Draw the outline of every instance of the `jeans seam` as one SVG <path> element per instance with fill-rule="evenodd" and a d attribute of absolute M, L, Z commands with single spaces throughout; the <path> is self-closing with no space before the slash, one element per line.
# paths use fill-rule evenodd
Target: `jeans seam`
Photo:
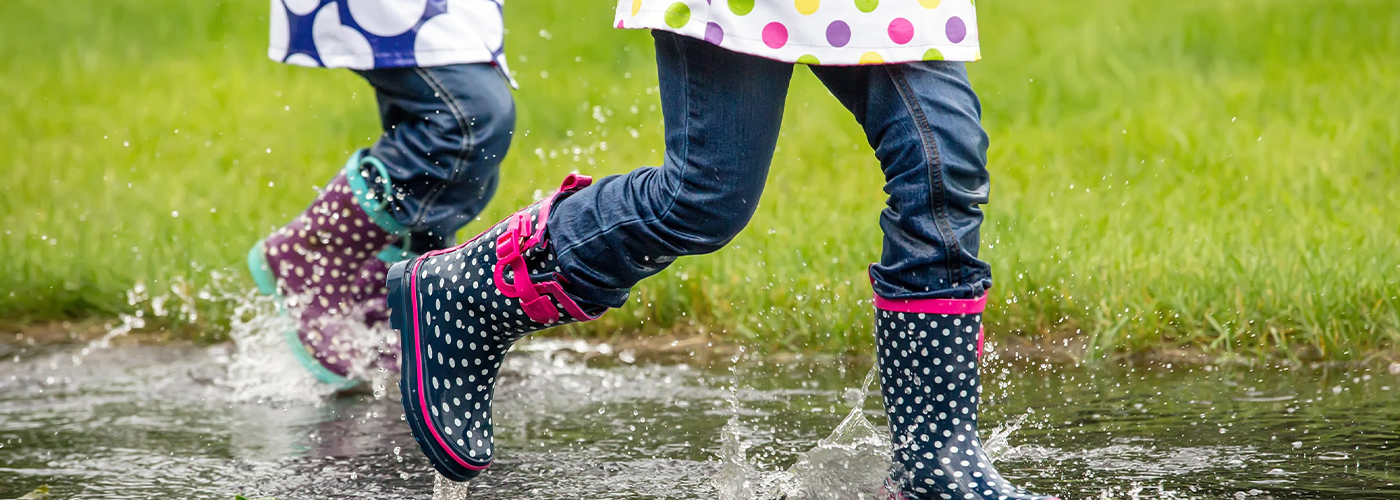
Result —
<path fill-rule="evenodd" d="M 948 279 L 962 279 L 954 270 L 961 267 L 961 251 L 960 246 L 954 235 L 946 212 L 941 155 L 932 136 L 931 126 L 918 103 L 913 101 L 913 92 L 900 65 L 885 65 L 886 70 L 893 81 L 907 112 L 914 118 L 920 141 L 923 147 L 930 188 L 930 207 L 935 219 L 935 224 L 944 239 L 945 269 Z"/>
<path fill-rule="evenodd" d="M 678 199 L 690 166 L 688 159 L 691 143 L 691 91 L 693 87 L 690 81 L 689 61 L 685 52 L 681 47 L 679 35 L 670 35 L 671 40 L 681 60 L 681 66 L 686 84 L 684 104 L 685 108 L 682 116 L 686 117 L 683 133 L 686 139 L 681 146 L 685 149 L 679 154 L 681 161 L 681 170 L 677 187 L 671 194 L 671 198 L 662 212 L 649 222 L 659 221 L 669 216 Z"/>
<path fill-rule="evenodd" d="M 448 179 L 455 182 L 462 175 L 466 158 L 473 146 L 473 132 L 466 118 L 466 114 L 457 100 L 432 73 L 421 67 L 417 67 L 413 70 L 436 92 L 452 114 L 458 126 L 463 132 L 463 138 L 459 146 L 458 153 L 454 156 Z M 445 184 L 440 184 L 423 197 L 421 204 L 420 212 L 413 225 L 419 225 L 426 217 L 434 202 L 444 192 Z"/>

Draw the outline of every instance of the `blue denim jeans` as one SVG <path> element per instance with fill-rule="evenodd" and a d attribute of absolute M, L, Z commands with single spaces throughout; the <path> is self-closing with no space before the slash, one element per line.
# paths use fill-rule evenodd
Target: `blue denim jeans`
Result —
<path fill-rule="evenodd" d="M 450 246 L 456 232 L 479 214 L 496 191 L 500 164 L 508 149 L 513 135 L 515 112 L 509 84 L 495 66 L 483 63 L 427 67 L 394 68 L 358 71 L 375 89 L 384 133 L 369 150 L 369 155 L 385 164 L 392 192 L 390 210 L 397 221 L 411 230 L 410 249 L 418 252 Z M 365 172 L 372 185 L 382 189 L 379 172 Z"/>
<path fill-rule="evenodd" d="M 565 289 L 586 303 L 616 307 L 624 303 L 632 285 L 664 269 L 679 256 L 710 253 L 724 246 L 746 226 L 759 203 L 776 144 L 793 65 L 729 51 L 703 41 L 654 30 L 666 139 L 665 164 L 605 178 L 559 203 L 549 221 L 550 238 L 567 283 Z M 914 63 L 850 67 L 809 67 L 863 127 L 884 173 L 888 205 L 879 218 L 884 235 L 882 258 L 871 270 L 876 293 L 885 298 L 976 298 L 991 286 L 990 267 L 977 258 L 982 214 L 979 206 L 988 200 L 989 176 L 985 167 L 988 139 L 980 124 L 980 105 L 961 63 L 933 61 Z"/>

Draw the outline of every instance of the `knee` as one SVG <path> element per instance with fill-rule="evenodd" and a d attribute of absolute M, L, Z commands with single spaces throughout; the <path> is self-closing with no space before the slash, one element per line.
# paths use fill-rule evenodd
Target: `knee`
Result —
<path fill-rule="evenodd" d="M 516 112 L 514 103 L 509 94 L 499 95 L 487 93 L 472 101 L 471 109 L 466 111 L 464 119 L 466 130 L 460 132 L 470 138 L 467 142 L 473 150 L 467 152 L 468 156 L 487 163 L 498 164 L 502 161 L 512 141 L 516 120 Z"/>
<path fill-rule="evenodd" d="M 504 81 L 492 83 L 488 78 L 500 79 L 493 69 L 448 67 L 430 74 L 437 84 L 433 104 L 419 110 L 416 124 L 401 124 L 396 127 L 400 145 L 406 153 L 428 161 L 443 172 L 449 180 L 460 180 L 469 177 L 479 177 L 483 171 L 493 171 L 502 161 L 511 143 L 516 117 L 514 102 Z"/>
<path fill-rule="evenodd" d="M 752 214 L 741 215 L 719 210 L 689 212 L 686 217 L 671 217 L 660 221 L 670 235 L 673 242 L 678 248 L 683 249 L 682 254 L 691 255 L 705 254 L 717 251 L 731 242 L 747 226 Z"/>
<path fill-rule="evenodd" d="M 682 178 L 675 169 L 659 169 L 663 172 L 660 192 L 652 198 L 657 201 L 658 212 L 655 224 L 671 245 L 682 255 L 704 254 L 716 251 L 728 244 L 745 228 L 754 215 L 758 204 L 761 185 L 753 189 L 736 182 L 725 182 L 713 179 L 714 183 Z"/>

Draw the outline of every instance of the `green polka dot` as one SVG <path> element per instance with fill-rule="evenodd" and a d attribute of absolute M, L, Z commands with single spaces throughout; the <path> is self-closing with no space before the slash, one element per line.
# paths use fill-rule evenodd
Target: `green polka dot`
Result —
<path fill-rule="evenodd" d="M 876 9 L 879 3 L 879 0 L 855 0 L 855 4 L 858 9 L 862 12 L 867 13 L 871 12 Z"/>
<path fill-rule="evenodd" d="M 691 15 L 691 10 L 684 2 L 675 2 L 669 6 L 665 13 L 664 18 L 665 23 L 670 27 L 679 29 L 684 26 L 689 22 Z"/>
<path fill-rule="evenodd" d="M 728 8 L 735 14 L 741 16 L 746 15 L 752 11 L 754 7 L 754 0 L 728 0 Z"/>
<path fill-rule="evenodd" d="M 930 48 L 924 53 L 923 58 L 924 61 L 938 61 L 945 60 L 944 56 L 939 49 L 935 48 Z"/>
<path fill-rule="evenodd" d="M 799 56 L 796 61 L 798 64 L 815 65 L 819 65 L 820 63 L 817 57 L 810 54 Z"/>

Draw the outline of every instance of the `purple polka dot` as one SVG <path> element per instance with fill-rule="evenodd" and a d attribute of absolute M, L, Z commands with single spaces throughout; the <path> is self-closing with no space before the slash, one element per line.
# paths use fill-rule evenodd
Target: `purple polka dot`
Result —
<path fill-rule="evenodd" d="M 829 24 L 826 30 L 826 36 L 828 43 L 834 47 L 842 47 L 849 43 L 851 36 L 851 31 L 848 24 L 842 21 L 838 20 Z"/>
<path fill-rule="evenodd" d="M 788 30 L 784 25 L 778 22 L 771 22 L 765 26 L 762 32 L 762 40 L 767 46 L 773 49 L 777 49 L 782 47 L 788 42 Z"/>
<path fill-rule="evenodd" d="M 707 24 L 704 37 L 704 40 L 712 44 L 717 45 L 721 44 L 724 37 L 723 29 L 716 23 L 711 22 Z"/>
<path fill-rule="evenodd" d="M 907 43 L 913 38 L 914 28 L 911 22 L 904 18 L 896 18 L 889 24 L 887 32 L 891 40 L 896 43 L 902 45 Z"/>
<path fill-rule="evenodd" d="M 966 37 L 967 29 L 963 20 L 955 16 L 948 19 L 946 26 L 946 33 L 949 40 L 953 43 L 959 43 Z"/>

